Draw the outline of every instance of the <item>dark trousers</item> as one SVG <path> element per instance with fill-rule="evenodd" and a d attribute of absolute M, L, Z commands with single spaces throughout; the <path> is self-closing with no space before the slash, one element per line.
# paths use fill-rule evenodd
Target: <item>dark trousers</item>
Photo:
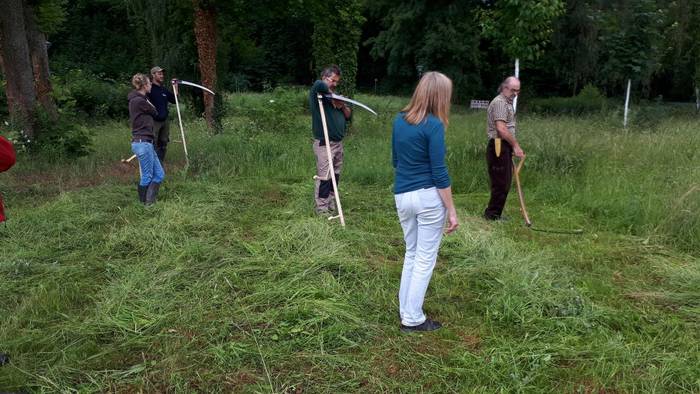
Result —
<path fill-rule="evenodd" d="M 490 199 L 487 207 L 484 212 L 485 219 L 495 220 L 501 217 L 502 212 L 511 186 L 513 173 L 512 152 L 512 148 L 508 142 L 502 139 L 500 156 L 496 157 L 494 140 L 490 139 L 487 146 L 486 157 L 487 164 L 490 181 Z"/>
<path fill-rule="evenodd" d="M 167 150 L 167 146 L 169 142 L 169 122 L 167 119 L 163 121 L 154 121 L 154 126 L 153 130 L 155 135 L 154 148 L 158 157 L 161 162 L 163 162 Z"/>

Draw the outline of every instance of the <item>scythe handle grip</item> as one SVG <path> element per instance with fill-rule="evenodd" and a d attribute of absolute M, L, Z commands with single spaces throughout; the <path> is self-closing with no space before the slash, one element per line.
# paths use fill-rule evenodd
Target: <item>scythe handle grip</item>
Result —
<path fill-rule="evenodd" d="M 514 157 L 515 170 L 518 175 L 519 175 L 525 160 L 525 156 L 524 156 L 518 160 L 516 164 L 516 160 Z"/>

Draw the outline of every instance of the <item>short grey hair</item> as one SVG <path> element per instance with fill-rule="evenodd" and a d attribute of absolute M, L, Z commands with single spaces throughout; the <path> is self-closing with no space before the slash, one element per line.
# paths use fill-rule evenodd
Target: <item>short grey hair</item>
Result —
<path fill-rule="evenodd" d="M 330 77 L 333 75 L 341 76 L 341 71 L 338 65 L 330 65 L 323 69 L 321 73 L 321 78 L 325 78 Z"/>
<path fill-rule="evenodd" d="M 498 89 L 498 93 L 501 93 L 504 87 L 508 86 L 511 82 L 515 81 L 519 81 L 519 79 L 517 77 L 513 76 L 508 76 L 508 77 L 504 79 L 502 83 L 500 84 Z"/>

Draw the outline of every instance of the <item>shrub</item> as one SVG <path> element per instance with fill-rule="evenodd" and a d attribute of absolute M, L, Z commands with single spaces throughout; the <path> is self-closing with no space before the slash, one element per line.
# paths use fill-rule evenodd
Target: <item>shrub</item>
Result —
<path fill-rule="evenodd" d="M 604 112 L 608 107 L 607 100 L 595 86 L 589 84 L 585 86 L 577 96 L 573 97 L 555 97 L 535 99 L 530 100 L 526 103 L 524 103 L 526 108 L 532 112 L 543 114 L 554 115 L 566 114 L 577 115 L 596 113 Z"/>
<path fill-rule="evenodd" d="M 35 128 L 37 136 L 35 140 L 29 139 L 19 124 L 9 124 L 9 137 L 18 151 L 38 154 L 56 159 L 63 158 L 75 158 L 87 155 L 92 152 L 91 146 L 92 142 L 90 130 L 73 122 L 71 117 L 60 113 L 58 117 L 52 116 L 40 108 L 37 112 Z"/>
<path fill-rule="evenodd" d="M 128 116 L 127 95 L 130 89 L 129 83 L 117 83 L 113 80 L 103 79 L 88 71 L 76 69 L 69 71 L 64 77 L 54 77 L 53 81 L 54 89 L 54 96 L 60 108 L 65 112 L 79 112 L 90 117 L 100 118 L 105 117 L 115 118 Z"/>

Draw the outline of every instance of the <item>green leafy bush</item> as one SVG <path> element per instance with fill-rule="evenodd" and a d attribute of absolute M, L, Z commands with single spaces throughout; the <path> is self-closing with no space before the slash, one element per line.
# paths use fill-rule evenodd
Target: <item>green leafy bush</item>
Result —
<path fill-rule="evenodd" d="M 128 106 L 126 97 L 131 87 L 128 83 L 118 83 L 112 80 L 102 78 L 88 71 L 76 69 L 70 71 L 62 77 L 54 77 L 53 81 L 54 91 L 54 96 L 60 108 L 65 112 L 78 112 L 90 117 L 99 118 L 108 117 L 113 118 L 126 117 L 128 113 Z"/>
<path fill-rule="evenodd" d="M 550 115 L 558 115 L 562 114 L 579 115 L 604 112 L 608 106 L 606 97 L 594 86 L 589 84 L 585 86 L 577 96 L 573 97 L 555 97 L 535 99 L 530 100 L 523 105 L 531 112 Z"/>
<path fill-rule="evenodd" d="M 28 137 L 23 129 L 16 124 L 8 123 L 9 131 L 9 137 L 18 151 L 38 154 L 56 159 L 65 158 L 75 158 L 85 156 L 92 152 L 92 132 L 84 126 L 76 124 L 73 118 L 61 113 L 56 117 L 43 110 L 39 109 L 36 114 L 37 118 L 35 126 L 37 138 L 33 140 Z"/>
<path fill-rule="evenodd" d="M 663 131 L 658 128 L 664 120 L 673 118 L 680 119 L 686 119 L 690 121 L 695 121 L 697 115 L 694 106 L 690 103 L 665 103 L 658 101 L 650 101 L 642 100 L 630 104 L 628 115 L 628 123 L 630 127 L 634 127 L 638 129 L 655 130 Z M 624 108 L 620 108 L 620 117 L 623 114 Z"/>

